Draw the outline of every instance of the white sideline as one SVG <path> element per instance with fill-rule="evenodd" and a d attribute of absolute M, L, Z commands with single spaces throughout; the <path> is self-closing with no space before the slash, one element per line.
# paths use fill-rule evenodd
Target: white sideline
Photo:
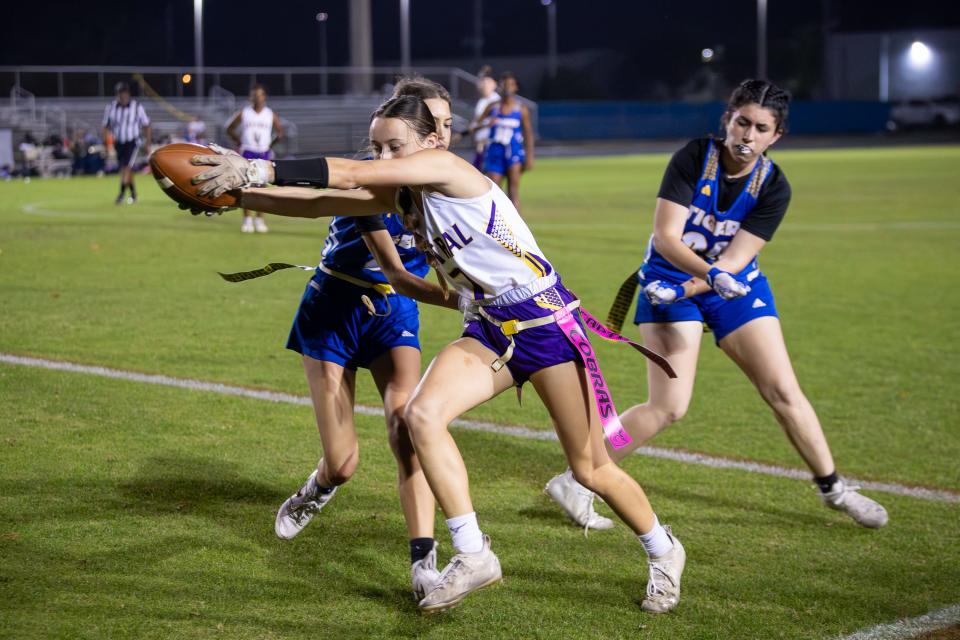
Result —
<path fill-rule="evenodd" d="M 83 365 L 67 362 L 0 353 L 0 362 L 10 364 L 81 373 L 130 381 L 196 390 L 290 404 L 310 406 L 311 402 L 308 397 L 197 380 L 134 372 L 97 366 Z M 734 469 L 771 476 L 810 481 L 811 477 L 807 471 L 742 460 L 731 459 L 658 447 L 639 447 L 635 453 L 646 456 L 725 469 Z M 906 486 L 894 483 L 867 481 L 847 477 L 848 481 L 865 489 L 937 502 L 960 503 L 960 492 Z M 450 426 L 462 429 L 507 435 L 526 439 L 541 440 L 557 440 L 555 432 L 476 421 L 457 419 Z M 356 404 L 355 413 L 372 416 L 383 416 L 383 408 Z"/>
<path fill-rule="evenodd" d="M 928 633 L 954 625 L 960 624 L 960 605 L 954 605 L 949 607 L 928 613 L 914 618 L 904 619 L 891 623 L 877 625 L 840 638 L 840 640 L 903 640 L 916 637 L 918 635 Z"/>

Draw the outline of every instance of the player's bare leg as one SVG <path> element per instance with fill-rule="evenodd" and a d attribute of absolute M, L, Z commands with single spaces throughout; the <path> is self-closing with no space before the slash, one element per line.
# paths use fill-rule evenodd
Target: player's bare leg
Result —
<path fill-rule="evenodd" d="M 519 193 L 520 185 L 520 181 L 522 173 L 522 163 L 515 163 L 507 168 L 507 194 L 510 199 L 518 210 L 520 209 L 520 198 Z"/>
<path fill-rule="evenodd" d="M 677 378 L 671 380 L 658 366 L 648 362 L 648 401 L 627 409 L 621 416 L 621 422 L 633 439 L 632 443 L 618 450 L 608 446 L 608 454 L 617 463 L 662 430 L 683 416 L 691 400 L 702 334 L 702 325 L 698 322 L 678 322 L 674 323 L 645 323 L 640 326 L 644 344 L 669 359 L 677 374 Z M 576 481 L 569 470 L 552 478 L 545 487 L 545 492 L 557 503 L 572 520 L 585 529 L 609 529 L 614 525 L 611 520 L 598 515 L 594 509 L 594 494 Z"/>
<path fill-rule="evenodd" d="M 679 603 L 680 579 L 685 562 L 685 553 L 679 541 L 660 525 L 641 486 L 609 457 L 604 441 L 602 425 L 593 398 L 591 383 L 584 367 L 580 363 L 567 362 L 541 370 L 531 376 L 531 381 L 548 410 L 571 469 L 579 482 L 602 497 L 639 538 L 647 552 L 649 577 L 643 609 L 657 613 L 669 611 Z"/>
<path fill-rule="evenodd" d="M 855 488 L 847 486 L 836 476 L 833 458 L 815 411 L 803 392 L 796 377 L 785 345 L 779 320 L 774 317 L 760 317 L 742 326 L 721 340 L 720 345 L 730 358 L 734 360 L 756 387 L 773 412 L 788 438 L 820 483 L 822 478 L 830 478 L 824 486 L 824 499 L 827 506 L 845 512 L 861 525 L 869 527 L 880 527 L 887 523 L 887 513 L 878 503 L 857 493 Z"/>
<path fill-rule="evenodd" d="M 371 363 L 370 370 L 383 401 L 390 446 L 398 465 L 398 490 L 411 545 L 412 559 L 411 573 L 414 596 L 419 600 L 435 587 L 439 579 L 439 573 L 436 568 L 436 549 L 434 541 L 435 501 L 414 449 L 407 425 L 403 418 L 403 411 L 419 379 L 421 358 L 419 349 L 404 346 L 392 349 Z M 425 556 L 415 557 L 414 552 L 421 552 L 422 543 L 433 545 Z"/>
<path fill-rule="evenodd" d="M 513 379 L 506 366 L 495 373 L 489 365 L 499 356 L 473 338 L 461 338 L 443 349 L 432 362 L 409 402 L 404 414 L 419 460 L 430 486 L 446 517 L 456 553 L 442 572 L 438 586 L 424 597 L 419 606 L 426 614 L 452 608 L 474 591 L 499 581 L 502 576 L 499 560 L 490 548 L 490 539 L 480 531 L 470 496 L 467 471 L 458 448 L 448 429 L 449 423 L 461 414 L 513 386 Z"/>
<path fill-rule="evenodd" d="M 303 360 L 323 449 L 323 455 L 316 469 L 301 488 L 282 505 L 278 512 L 275 524 L 275 532 L 280 538 L 289 539 L 295 536 L 307 525 L 317 512 L 332 499 L 338 486 L 346 482 L 355 472 L 359 459 L 359 450 L 353 418 L 355 372 L 334 363 L 316 360 L 305 356 Z"/>

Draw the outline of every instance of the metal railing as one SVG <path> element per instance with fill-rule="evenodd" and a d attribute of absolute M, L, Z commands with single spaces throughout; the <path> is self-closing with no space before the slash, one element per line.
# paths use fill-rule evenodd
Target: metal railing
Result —
<path fill-rule="evenodd" d="M 113 85 L 120 81 L 130 81 L 134 74 L 142 74 L 163 96 L 196 96 L 192 75 L 197 69 L 187 66 L 80 66 L 8 65 L 0 67 L 0 90 L 4 82 L 13 87 L 21 87 L 41 97 L 104 97 L 113 94 Z M 304 67 L 208 67 L 203 70 L 209 86 L 218 85 L 234 93 L 245 93 L 253 83 L 269 84 L 270 93 L 277 95 L 320 95 L 326 92 L 333 95 L 372 94 L 404 73 L 399 67 L 331 67 L 311 66 Z M 475 88 L 477 77 L 459 68 L 426 66 L 414 68 L 415 72 L 439 81 L 447 87 L 454 100 L 472 101 L 476 95 Z"/>

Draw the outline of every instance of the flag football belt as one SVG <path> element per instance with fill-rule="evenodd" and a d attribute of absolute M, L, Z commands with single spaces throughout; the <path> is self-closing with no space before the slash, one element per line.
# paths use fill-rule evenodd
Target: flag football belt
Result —
<path fill-rule="evenodd" d="M 523 330 L 555 323 L 583 360 L 592 384 L 595 403 L 599 413 L 605 437 L 616 450 L 631 443 L 632 439 L 623 427 L 593 348 L 573 313 L 580 305 L 580 300 L 576 299 L 550 315 L 528 320 L 513 319 L 502 321 L 493 317 L 479 305 L 476 310 L 485 320 L 498 327 L 510 341 L 504 353 L 491 363 L 492 370 L 499 371 L 512 357 L 515 346 L 514 336 Z M 629 344 L 663 369 L 670 378 L 677 377 L 669 362 L 662 356 L 608 329 L 581 307 L 580 312 L 585 324 L 591 331 L 605 340 Z"/>
<path fill-rule="evenodd" d="M 361 300 L 370 315 L 383 317 L 389 315 L 392 309 L 388 296 L 397 293 L 391 285 L 383 283 L 372 283 L 331 269 L 321 264 L 318 268 L 326 274 L 362 288 L 372 289 L 383 297 L 387 306 L 387 311 L 383 315 L 377 312 L 370 298 L 366 295 L 361 295 Z M 269 263 L 264 268 L 250 271 L 225 274 L 221 272 L 217 272 L 223 279 L 229 282 L 240 282 L 266 276 L 280 270 L 295 268 L 312 272 L 316 267 L 283 263 Z M 308 284 L 319 292 L 319 286 L 312 279 Z"/>

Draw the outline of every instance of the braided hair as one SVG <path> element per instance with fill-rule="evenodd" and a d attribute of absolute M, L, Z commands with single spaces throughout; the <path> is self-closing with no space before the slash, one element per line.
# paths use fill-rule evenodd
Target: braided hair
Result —
<path fill-rule="evenodd" d="M 766 80 L 748 79 L 740 83 L 731 95 L 721 120 L 724 130 L 732 114 L 741 107 L 748 104 L 756 104 L 772 111 L 776 120 L 778 132 L 785 133 L 787 129 L 789 110 L 790 94 L 776 85 Z"/>

